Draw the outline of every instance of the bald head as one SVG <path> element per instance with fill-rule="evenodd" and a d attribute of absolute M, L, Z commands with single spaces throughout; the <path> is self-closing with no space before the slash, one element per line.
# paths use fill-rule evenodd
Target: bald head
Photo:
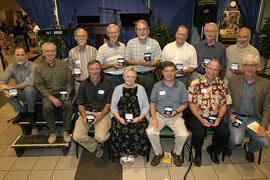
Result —
<path fill-rule="evenodd" d="M 251 36 L 251 32 L 249 28 L 244 27 L 244 28 L 239 29 L 237 36 L 237 45 L 239 48 L 243 48 L 247 47 L 247 46 L 249 43 Z"/>

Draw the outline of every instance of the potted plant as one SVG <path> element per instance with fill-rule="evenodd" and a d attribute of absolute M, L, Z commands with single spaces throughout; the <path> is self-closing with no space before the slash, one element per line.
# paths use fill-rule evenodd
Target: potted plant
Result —
<path fill-rule="evenodd" d="M 268 62 L 268 61 L 270 58 L 270 17 L 267 17 L 266 16 L 264 25 L 259 34 L 260 34 L 259 39 L 259 47 L 260 55 L 264 58 L 265 64 L 264 62 L 263 74 L 265 74 L 265 70 L 270 68 L 267 68 Z"/>

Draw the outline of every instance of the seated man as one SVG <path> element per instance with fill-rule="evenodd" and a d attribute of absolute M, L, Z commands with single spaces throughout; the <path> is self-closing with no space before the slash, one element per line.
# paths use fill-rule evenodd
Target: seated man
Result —
<path fill-rule="evenodd" d="M 152 145 L 155 155 L 151 162 L 151 165 L 154 166 L 158 165 L 160 161 L 163 157 L 164 153 L 161 147 L 159 134 L 162 129 L 166 126 L 170 127 L 174 131 L 175 137 L 175 144 L 172 153 L 173 161 L 176 166 L 181 166 L 182 164 L 181 156 L 180 155 L 182 151 L 184 143 L 185 143 L 188 136 L 188 132 L 185 126 L 184 121 L 182 114 L 183 110 L 187 108 L 188 104 L 188 100 L 187 91 L 183 83 L 175 79 L 176 73 L 176 67 L 174 63 L 170 61 L 164 61 L 161 66 L 164 79 L 154 85 L 150 100 L 150 108 L 151 118 L 149 126 L 146 131 L 149 139 Z"/>
<path fill-rule="evenodd" d="M 192 82 L 190 86 L 188 91 L 189 95 L 189 107 L 193 114 L 192 118 L 188 122 L 191 128 L 192 132 L 192 144 L 195 149 L 195 153 L 194 164 L 199 167 L 201 164 L 202 147 L 206 133 L 206 127 L 210 127 L 214 130 L 214 134 L 212 138 L 212 144 L 207 147 L 207 151 L 210 155 L 212 161 L 217 164 L 219 163 L 218 155 L 224 148 L 228 141 L 229 135 L 229 131 L 226 123 L 222 120 L 224 115 L 226 111 L 226 106 L 231 103 L 231 98 L 228 89 L 226 85 L 218 76 L 221 67 L 219 61 L 212 59 L 207 65 L 205 69 L 206 74 L 201 76 L 197 79 Z"/>
<path fill-rule="evenodd" d="M 254 152 L 268 145 L 268 138 L 266 129 L 267 129 L 270 117 L 270 81 L 261 77 L 255 75 L 260 66 L 260 60 L 259 56 L 253 54 L 249 54 L 244 57 L 244 59 L 242 63 L 243 71 L 242 75 L 235 76 L 230 79 L 228 86 L 232 97 L 233 103 L 229 111 L 229 117 L 230 121 L 229 125 L 229 129 L 231 133 L 228 145 L 229 149 L 233 149 L 237 145 L 242 143 L 245 135 L 245 130 L 253 137 L 249 142 L 244 144 L 244 148 L 246 152 L 246 159 L 250 162 L 254 162 Z M 259 127 L 257 133 L 246 127 L 250 124 L 255 122 L 258 123 Z M 229 155 L 232 153 L 230 151 Z"/>
<path fill-rule="evenodd" d="M 21 104 L 20 100 L 28 104 L 28 115 L 29 121 L 34 121 L 34 113 L 35 109 L 34 108 L 35 102 L 38 96 L 38 92 L 34 86 L 34 73 L 36 66 L 36 64 L 27 60 L 24 48 L 15 48 L 15 52 L 14 56 L 16 61 L 8 66 L 4 73 L 0 77 L 0 90 L 3 96 L 13 107 L 15 111 L 19 113 L 13 123 L 19 122 L 22 118 L 26 116 L 26 111 Z M 11 78 L 14 78 L 16 85 L 9 85 L 7 84 Z"/>
<path fill-rule="evenodd" d="M 80 144 L 85 148 L 91 153 L 97 148 L 96 157 L 103 157 L 103 143 L 109 138 L 110 134 L 108 132 L 111 126 L 111 121 L 110 117 L 108 113 L 110 109 L 111 100 L 112 94 L 112 87 L 111 82 L 102 76 L 101 75 L 102 68 L 100 62 L 96 60 L 91 60 L 88 64 L 88 68 L 89 78 L 86 79 L 80 84 L 78 93 L 76 99 L 76 103 L 78 106 L 78 110 L 80 114 L 79 118 L 77 119 L 73 135 L 73 139 Z M 95 128 L 95 140 L 88 136 L 88 131 L 93 124 Z"/>
<path fill-rule="evenodd" d="M 49 143 L 54 143 L 57 135 L 56 130 L 55 119 L 56 121 L 55 109 L 62 108 L 62 115 L 63 127 L 62 134 L 65 142 L 70 142 L 71 138 L 68 132 L 71 130 L 71 119 L 73 112 L 73 106 L 70 96 L 73 90 L 74 86 L 74 81 L 67 64 L 65 62 L 55 58 L 56 56 L 56 45 L 50 42 L 47 42 L 42 45 L 42 51 L 45 58 L 40 63 L 37 67 L 35 73 L 35 80 L 36 86 L 42 95 L 42 100 L 43 106 L 42 110 L 43 112 L 43 116 L 47 123 L 50 133 L 48 140 Z"/>

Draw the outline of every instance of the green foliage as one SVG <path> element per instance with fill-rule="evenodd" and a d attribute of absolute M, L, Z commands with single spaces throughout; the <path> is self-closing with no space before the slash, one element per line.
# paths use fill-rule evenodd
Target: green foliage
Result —
<path fill-rule="evenodd" d="M 164 47 L 164 46 L 173 41 L 172 37 L 172 33 L 169 25 L 168 24 L 164 24 L 161 20 L 158 20 L 158 21 L 154 27 L 150 29 L 152 33 L 150 37 L 158 41 L 162 50 Z"/>
<path fill-rule="evenodd" d="M 266 18 L 264 25 L 259 34 L 260 34 L 259 41 L 259 47 L 260 55 L 264 57 L 266 59 L 270 59 L 270 17 L 266 17 L 265 20 Z"/>
<path fill-rule="evenodd" d="M 46 42 L 51 42 L 55 44 L 57 48 L 57 49 L 63 56 L 65 48 L 66 46 L 65 47 L 65 43 L 64 41 L 60 35 L 38 35 L 36 32 L 35 37 L 36 35 L 36 41 L 39 42 L 40 42 L 40 46 L 41 46 Z M 57 28 L 50 27 L 47 29 L 64 29 L 64 27 L 60 25 L 60 26 L 55 27 Z"/>

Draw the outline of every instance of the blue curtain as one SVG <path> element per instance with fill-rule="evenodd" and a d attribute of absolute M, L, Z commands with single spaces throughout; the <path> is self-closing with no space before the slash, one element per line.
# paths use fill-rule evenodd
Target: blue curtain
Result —
<path fill-rule="evenodd" d="M 54 27 L 55 25 L 54 14 L 53 1 L 51 0 L 17 0 L 18 3 L 21 7 L 28 15 L 40 28 L 40 29 L 47 28 L 50 26 Z"/>
<path fill-rule="evenodd" d="M 175 33 L 179 25 L 185 25 L 190 29 L 190 35 L 192 30 L 193 16 L 194 4 L 193 0 L 180 0 L 182 1 L 176 0 L 172 0 L 168 1 L 164 0 L 152 0 L 150 4 L 151 9 L 152 9 L 154 21 L 156 21 L 159 19 L 163 21 L 163 23 L 168 24 L 170 25 L 172 32 L 172 36 L 174 40 L 175 38 Z M 190 41 L 190 36 L 189 39 Z"/>
<path fill-rule="evenodd" d="M 259 35 L 257 31 L 256 32 L 256 27 L 258 18 L 261 1 L 262 0 L 236 0 L 236 2 L 239 8 L 240 12 L 243 17 L 245 23 L 251 30 L 254 37 L 253 38 L 252 45 L 257 48 L 258 48 L 258 39 Z"/>

